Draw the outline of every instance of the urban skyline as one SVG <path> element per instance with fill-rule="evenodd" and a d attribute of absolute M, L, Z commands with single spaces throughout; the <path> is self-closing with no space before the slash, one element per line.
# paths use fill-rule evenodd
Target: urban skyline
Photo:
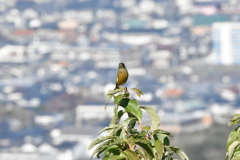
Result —
<path fill-rule="evenodd" d="M 224 128 L 235 113 L 239 113 L 240 101 L 240 87 L 238 69 L 239 65 L 240 23 L 239 9 L 240 1 L 230 0 L 225 1 L 219 0 L 160 0 L 29 0 L 0 0 L 0 131 L 0 160 L 14 159 L 61 160 L 81 160 L 89 159 L 91 151 L 87 150 L 89 144 L 103 127 L 108 125 L 112 112 L 111 101 L 106 111 L 104 109 L 107 91 L 114 88 L 118 62 L 124 62 L 129 72 L 129 78 L 126 84 L 128 88 L 140 88 L 144 94 L 140 99 L 136 96 L 130 97 L 138 100 L 143 105 L 154 106 L 161 119 L 161 127 L 174 134 L 173 144 L 183 148 L 191 160 L 196 155 L 196 148 L 200 151 L 195 159 L 217 160 L 225 158 L 225 143 L 231 128 Z M 218 129 L 222 131 L 222 136 L 210 141 L 207 135 L 212 138 Z M 196 140 L 199 135 L 201 141 Z M 186 142 L 185 137 L 191 139 Z M 146 119 L 145 124 L 149 123 Z"/>

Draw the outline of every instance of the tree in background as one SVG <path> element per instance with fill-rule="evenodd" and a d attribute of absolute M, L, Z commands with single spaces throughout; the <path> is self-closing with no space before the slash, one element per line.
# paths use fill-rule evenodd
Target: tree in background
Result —
<path fill-rule="evenodd" d="M 238 125 L 238 127 L 233 130 L 230 134 L 228 138 L 228 140 L 226 146 L 226 151 L 227 151 L 226 155 L 225 160 L 239 160 L 240 158 L 240 125 Z M 228 124 L 229 126 L 233 126 L 240 123 L 240 114 L 235 114 L 233 118 L 232 118 Z"/>
<path fill-rule="evenodd" d="M 173 156 L 177 155 L 183 160 L 187 160 L 189 159 L 185 153 L 179 147 L 175 146 L 170 146 L 169 136 L 170 138 L 172 133 L 159 129 L 160 119 L 156 111 L 153 107 L 145 106 L 140 106 L 138 102 L 134 99 L 130 99 L 130 95 L 126 87 L 114 90 L 107 93 L 106 97 L 108 98 L 107 103 L 112 98 L 114 98 L 115 107 L 114 110 L 114 115 L 111 120 L 109 126 L 102 129 L 99 134 L 104 132 L 108 132 L 108 136 L 103 136 L 95 140 L 89 145 L 89 149 L 96 147 L 92 154 L 92 157 L 96 156 L 105 160 L 173 160 Z M 144 110 L 149 116 L 151 120 L 151 126 L 148 125 L 144 126 L 142 124 L 142 116 Z M 139 89 L 133 88 L 131 89 L 140 97 L 143 93 Z M 126 119 L 121 118 L 124 114 L 128 115 Z"/>

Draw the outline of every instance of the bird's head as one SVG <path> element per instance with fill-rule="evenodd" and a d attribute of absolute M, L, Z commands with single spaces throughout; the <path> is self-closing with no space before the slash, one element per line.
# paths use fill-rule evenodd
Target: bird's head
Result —
<path fill-rule="evenodd" d="M 126 68 L 124 63 L 119 63 L 119 69 L 122 68 Z"/>

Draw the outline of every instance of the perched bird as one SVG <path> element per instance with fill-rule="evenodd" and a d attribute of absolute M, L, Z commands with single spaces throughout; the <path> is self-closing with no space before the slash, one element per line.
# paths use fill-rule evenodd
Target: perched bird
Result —
<path fill-rule="evenodd" d="M 125 84 L 128 78 L 128 72 L 126 68 L 124 63 L 119 63 L 118 72 L 116 78 L 116 86 L 114 90 L 117 89 L 119 89 L 119 86 Z"/>

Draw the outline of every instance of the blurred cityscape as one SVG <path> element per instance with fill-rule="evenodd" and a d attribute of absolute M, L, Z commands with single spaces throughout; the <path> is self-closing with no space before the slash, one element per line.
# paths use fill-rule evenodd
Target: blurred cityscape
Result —
<path fill-rule="evenodd" d="M 172 132 L 174 137 L 171 142 L 175 145 L 182 147 L 191 160 L 215 160 L 224 159 L 226 139 L 232 128 L 227 128 L 227 123 L 234 114 L 240 112 L 240 76 L 239 72 L 240 58 L 240 0 L 0 0 L 0 129 L 0 160 L 81 160 L 90 159 L 91 153 L 87 148 L 100 130 L 108 124 L 113 112 L 113 105 L 111 101 L 105 112 L 104 108 L 106 100 L 105 95 L 107 91 L 114 88 L 118 62 L 124 62 L 130 75 L 126 84 L 127 88 L 140 88 L 144 94 L 140 99 L 133 92 L 130 97 L 137 99 L 141 104 L 155 107 L 161 119 L 161 124 L 160 128 Z M 144 117 L 144 124 L 150 123 L 148 119 Z"/>

